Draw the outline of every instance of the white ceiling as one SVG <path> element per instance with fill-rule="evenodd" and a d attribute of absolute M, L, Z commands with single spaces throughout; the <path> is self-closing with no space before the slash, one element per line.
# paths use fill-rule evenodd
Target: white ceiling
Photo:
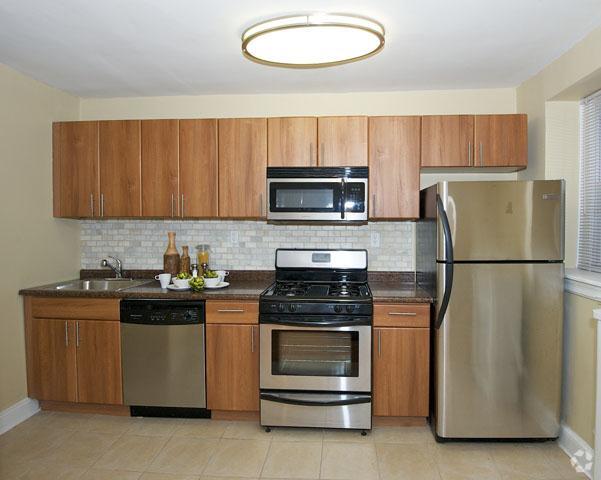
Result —
<path fill-rule="evenodd" d="M 0 62 L 48 84 L 78 95 L 102 97 L 234 93 L 326 92 L 448 89 L 516 86 L 566 51 L 601 23 L 601 0 L 200 0 L 1 0 L 0 5 Z M 245 59 L 240 52 L 240 35 L 247 26 L 270 17 L 310 11 L 352 13 L 372 17 L 386 27 L 386 45 L 383 52 L 365 61 L 326 69 L 294 70 L 262 66 Z"/>

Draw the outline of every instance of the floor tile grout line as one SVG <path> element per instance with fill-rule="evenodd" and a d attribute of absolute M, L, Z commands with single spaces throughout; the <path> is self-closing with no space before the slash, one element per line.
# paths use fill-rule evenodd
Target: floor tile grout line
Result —
<path fill-rule="evenodd" d="M 259 479 L 264 478 L 262 477 L 266 462 L 269 457 L 270 451 L 271 453 L 271 448 L 273 444 L 273 439 L 272 432 L 273 431 L 269 432 L 269 444 L 268 449 L 262 464 L 259 474 Z"/>

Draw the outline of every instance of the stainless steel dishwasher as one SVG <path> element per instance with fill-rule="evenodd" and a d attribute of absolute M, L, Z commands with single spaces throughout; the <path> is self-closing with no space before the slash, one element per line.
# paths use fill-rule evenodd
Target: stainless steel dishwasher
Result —
<path fill-rule="evenodd" d="M 124 403 L 130 406 L 132 415 L 179 416 L 208 416 L 201 413 L 206 411 L 205 363 L 205 306 L 203 301 L 187 301 L 134 299 L 121 301 L 121 333 L 123 388 Z"/>

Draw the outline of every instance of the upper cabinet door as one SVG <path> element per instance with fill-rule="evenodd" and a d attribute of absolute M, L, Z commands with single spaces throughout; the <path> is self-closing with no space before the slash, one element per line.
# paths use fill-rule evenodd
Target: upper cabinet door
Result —
<path fill-rule="evenodd" d="M 179 161 L 180 215 L 184 217 L 216 217 L 218 213 L 218 170 L 217 147 L 217 120 L 212 119 L 179 120 Z"/>
<path fill-rule="evenodd" d="M 482 167 L 512 167 L 527 168 L 527 148 L 528 144 L 527 135 L 527 114 L 506 114 L 504 115 L 475 115 L 475 166 Z"/>
<path fill-rule="evenodd" d="M 290 117 L 286 118 L 268 118 L 268 166 L 305 167 L 317 166 L 317 118 L 313 117 Z"/>
<path fill-rule="evenodd" d="M 178 120 L 142 120 L 141 125 L 142 198 L 142 215 L 146 217 L 174 217 L 178 215 L 178 198 L 179 194 L 178 185 Z"/>
<path fill-rule="evenodd" d="M 467 167 L 474 166 L 474 115 L 439 115 L 435 116 L 422 116 L 421 153 L 421 167 Z"/>
<path fill-rule="evenodd" d="M 98 122 L 92 121 L 84 122 L 61 122 L 53 124 L 53 184 L 54 196 L 53 203 L 55 217 L 95 217 L 99 215 L 98 156 Z"/>
<path fill-rule="evenodd" d="M 106 217 L 141 217 L 141 161 L 140 138 L 140 121 L 133 120 L 129 121 L 99 121 L 99 151 L 100 173 L 100 215 Z"/>
<path fill-rule="evenodd" d="M 370 200 L 370 218 L 419 218 L 419 191 L 420 135 L 420 116 L 405 116 L 403 117 L 369 117 L 369 190 L 371 195 Z"/>
<path fill-rule="evenodd" d="M 318 166 L 367 166 L 368 162 L 368 118 L 361 116 L 345 117 L 320 117 L 318 120 L 318 131 L 319 149 Z"/>
<path fill-rule="evenodd" d="M 263 118 L 250 118 L 246 119 L 220 119 L 218 124 L 219 134 L 219 216 L 234 218 L 257 218 L 264 217 L 266 201 L 265 195 L 266 181 L 267 151 L 267 120 Z"/>

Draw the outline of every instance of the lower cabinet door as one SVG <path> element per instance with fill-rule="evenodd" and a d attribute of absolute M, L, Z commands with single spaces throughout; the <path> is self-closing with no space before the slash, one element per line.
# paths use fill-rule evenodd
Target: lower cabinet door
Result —
<path fill-rule="evenodd" d="M 76 337 L 75 332 L 76 324 L 73 320 L 42 319 L 36 318 L 31 321 L 29 358 L 30 364 L 29 395 L 39 400 L 73 402 L 77 401 Z"/>
<path fill-rule="evenodd" d="M 377 416 L 429 416 L 429 328 L 375 328 L 374 332 L 373 365 L 373 413 Z"/>
<path fill-rule="evenodd" d="M 212 410 L 247 411 L 259 411 L 259 356 L 258 325 L 240 325 L 206 324 L 206 359 L 207 381 L 207 407 Z"/>
<path fill-rule="evenodd" d="M 120 323 L 116 321 L 105 321 L 79 320 L 73 322 L 75 326 L 75 340 L 77 351 L 77 379 L 78 401 L 84 403 L 107 404 L 119 405 L 123 403 L 121 365 L 120 330 Z"/>

